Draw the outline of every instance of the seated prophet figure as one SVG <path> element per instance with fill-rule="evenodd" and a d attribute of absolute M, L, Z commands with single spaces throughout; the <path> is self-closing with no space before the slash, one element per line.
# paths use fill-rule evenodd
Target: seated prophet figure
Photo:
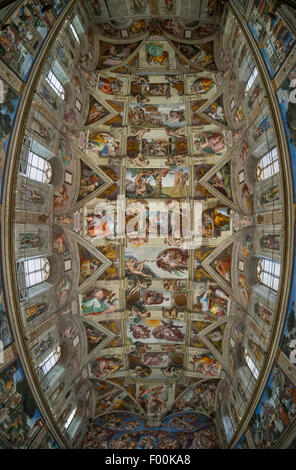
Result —
<path fill-rule="evenodd" d="M 95 376 L 100 377 L 102 377 L 110 375 L 114 372 L 116 372 L 121 366 L 121 361 L 118 357 L 114 356 L 110 358 L 104 357 L 97 358 L 92 367 L 92 372 Z"/>
<path fill-rule="evenodd" d="M 218 318 L 226 315 L 229 297 L 225 292 L 220 289 L 215 289 L 211 286 L 199 297 L 197 297 L 198 304 L 194 305 L 194 309 L 199 312 L 206 313 L 213 315 Z"/>
<path fill-rule="evenodd" d="M 81 309 L 83 314 L 86 315 L 90 314 L 93 315 L 106 314 L 114 312 L 117 308 L 117 304 L 118 300 L 114 298 L 115 294 L 105 289 L 96 288 L 86 294 L 82 301 Z"/>
<path fill-rule="evenodd" d="M 199 136 L 197 140 L 195 141 L 196 149 L 207 155 L 221 155 L 221 152 L 225 149 L 225 145 L 224 138 L 223 134 L 211 132 L 204 132 L 203 134 Z"/>
<path fill-rule="evenodd" d="M 223 259 L 218 259 L 215 263 L 216 270 L 217 270 L 222 277 L 228 281 L 230 281 L 231 263 L 232 260 L 231 259 L 230 255 L 227 253 L 225 253 L 223 257 Z"/>
<path fill-rule="evenodd" d="M 228 230 L 230 226 L 230 221 L 229 208 L 227 207 L 219 206 L 205 211 L 204 211 L 202 215 L 202 235 L 207 238 L 217 237 L 221 236 L 221 232 Z"/>
<path fill-rule="evenodd" d="M 118 156 L 120 152 L 119 149 L 119 142 L 115 141 L 114 137 L 109 134 L 105 133 L 93 133 L 89 135 L 89 140 L 87 150 L 93 151 L 97 151 L 102 157 L 113 156 Z"/>
<path fill-rule="evenodd" d="M 146 49 L 148 56 L 148 61 L 153 63 L 164 64 L 167 62 L 168 56 L 168 52 L 164 51 L 162 47 L 157 44 L 153 43 L 150 43 L 146 45 Z"/>
<path fill-rule="evenodd" d="M 197 79 L 192 83 L 191 88 L 191 93 L 207 93 L 210 89 L 214 87 L 214 84 L 212 79 L 207 77 L 202 77 Z"/>
<path fill-rule="evenodd" d="M 96 237 L 103 238 L 107 238 L 108 236 L 113 234 L 113 232 L 112 228 L 109 223 L 109 218 L 106 214 L 106 213 L 105 209 L 100 213 L 87 216 L 86 219 L 88 223 L 87 230 L 88 235 L 93 238 Z"/>

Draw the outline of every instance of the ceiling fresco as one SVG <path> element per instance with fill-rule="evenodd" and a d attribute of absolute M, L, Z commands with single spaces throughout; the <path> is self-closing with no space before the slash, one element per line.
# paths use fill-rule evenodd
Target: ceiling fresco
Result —
<path fill-rule="evenodd" d="M 267 283 L 266 278 L 279 286 L 283 253 L 284 177 L 279 170 L 279 159 L 274 110 L 270 104 L 266 76 L 273 77 L 279 67 L 267 45 L 270 38 L 281 46 L 282 65 L 294 44 L 291 37 L 280 38 L 287 30 L 279 16 L 273 16 L 280 30 L 261 41 L 264 48 L 257 53 L 268 64 L 263 78 L 235 11 L 243 11 L 250 36 L 258 39 L 257 23 L 266 14 L 265 1 L 253 0 L 254 10 L 244 11 L 243 2 L 208 0 L 154 0 L 108 1 L 88 0 L 77 4 L 62 29 L 32 94 L 32 105 L 23 121 L 24 139 L 20 147 L 20 169 L 13 182 L 13 223 L 15 274 L 15 308 L 12 333 L 22 326 L 22 351 L 30 352 L 20 361 L 15 357 L 0 372 L 0 401 L 12 403 L 0 424 L 13 446 L 46 448 L 58 446 L 101 449 L 215 449 L 233 446 L 269 447 L 257 429 L 261 418 L 270 426 L 279 426 L 273 403 L 283 405 L 282 388 L 290 400 L 296 383 L 296 375 L 281 369 L 284 360 L 278 351 L 276 369 L 265 378 L 268 388 L 254 415 L 248 415 L 251 401 L 268 358 L 277 318 L 277 289 Z M 32 44 L 27 63 L 10 65 L 24 82 L 15 93 L 11 85 L 5 85 L 5 102 L 0 111 L 10 111 L 9 131 L 3 141 L 7 150 L 18 105 L 33 63 Z M 46 421 L 35 405 L 18 402 L 19 395 L 38 382 L 42 401 L 51 412 L 50 430 L 36 443 L 35 423 L 41 427 Z M 48 162 L 42 181 L 28 175 L 27 166 L 32 154 Z M 18 441 L 13 421 L 15 414 L 13 402 L 33 429 L 26 428 L 23 439 Z M 287 94 L 295 74 L 292 69 L 279 91 L 283 113 L 288 114 Z M 286 325 L 282 348 L 288 358 L 295 320 L 293 316 Z M 32 268 L 31 277 L 42 275 L 42 279 L 29 285 L 26 261 L 33 263 L 43 261 L 42 269 Z M 3 329 L 6 350 L 13 340 L 9 328 Z M 266 267 L 266 259 L 272 263 L 272 277 Z M 55 83 L 49 81 L 50 72 L 57 77 Z M 238 433 L 250 423 L 245 436 Z M 249 87 L 249 81 L 256 68 L 257 74 Z M 289 420 L 295 417 L 291 402 Z M 28 0 L 25 12 L 32 7 Z"/>
<path fill-rule="evenodd" d="M 62 157 L 68 168 L 75 167 L 80 173 L 80 188 L 67 187 L 67 205 L 55 207 L 55 222 L 77 243 L 80 263 L 79 288 L 80 319 L 86 339 L 84 376 L 89 377 L 96 399 L 94 412 L 95 422 L 85 442 L 86 447 L 92 447 L 92 434 L 104 433 L 95 440 L 103 447 L 120 448 L 120 442 L 139 448 L 162 448 L 161 440 L 172 440 L 172 446 L 185 447 L 186 432 L 195 429 L 196 442 L 190 438 L 190 446 L 198 446 L 198 438 L 208 440 L 208 447 L 219 446 L 213 430 L 213 423 L 217 385 L 227 370 L 227 341 L 230 313 L 238 286 L 232 283 L 233 246 L 237 243 L 232 228 L 233 215 L 240 212 L 232 182 L 234 148 L 227 137 L 230 128 L 224 103 L 230 92 L 223 78 L 225 67 L 215 52 L 217 45 L 216 27 L 212 25 L 190 29 L 191 37 L 177 22 L 153 20 L 133 23 L 124 42 L 119 30 L 106 23 L 97 24 L 96 39 L 90 45 L 98 54 L 97 70 L 90 72 L 80 65 L 80 88 L 85 84 L 84 126 L 77 137 L 75 124 L 68 126 L 68 134 L 63 141 Z M 107 422 L 121 422 L 119 435 L 113 433 L 115 428 L 106 429 L 99 416 L 107 412 Z M 107 275 L 112 263 L 115 267 L 115 277 Z M 177 424 L 170 424 L 177 419 L 185 428 L 179 429 Z M 120 410 L 138 415 L 117 414 Z M 190 415 L 187 411 L 203 413 Z"/>

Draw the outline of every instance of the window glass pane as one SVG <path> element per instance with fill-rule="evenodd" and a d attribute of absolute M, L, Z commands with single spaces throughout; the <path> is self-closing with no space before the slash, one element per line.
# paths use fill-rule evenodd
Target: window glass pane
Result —
<path fill-rule="evenodd" d="M 26 172 L 22 173 L 25 177 L 41 182 L 45 183 L 49 183 L 51 179 L 52 175 L 52 169 L 50 164 L 45 158 L 41 157 L 30 151 L 29 152 L 28 159 L 26 165 Z"/>
<path fill-rule="evenodd" d="M 53 367 L 57 362 L 60 356 L 60 347 L 58 347 L 48 355 L 39 365 L 39 367 L 41 367 L 45 375 L 46 374 L 53 368 Z"/>
<path fill-rule="evenodd" d="M 65 424 L 65 427 L 67 430 L 73 420 L 76 413 L 77 408 L 74 408 L 70 414 Z"/>
<path fill-rule="evenodd" d="M 72 32 L 74 36 L 78 43 L 79 42 L 80 42 L 78 35 L 73 25 L 71 23 L 70 26 Z"/>
<path fill-rule="evenodd" d="M 46 77 L 45 77 L 47 81 L 55 92 L 63 99 L 64 99 L 64 89 L 62 84 L 53 73 L 51 70 L 50 70 Z"/>
<path fill-rule="evenodd" d="M 279 167 L 277 149 L 275 146 L 273 149 L 261 157 L 257 165 L 257 177 L 258 181 L 262 181 L 274 175 L 279 172 Z"/>
<path fill-rule="evenodd" d="M 255 66 L 246 84 L 245 92 L 247 93 L 251 88 L 255 81 L 258 75 L 258 71 L 256 67 Z"/>
<path fill-rule="evenodd" d="M 44 281 L 48 278 L 49 274 L 49 261 L 45 258 L 32 258 L 34 259 L 24 260 L 24 269 L 26 286 L 29 287 L 40 283 Z"/>
<path fill-rule="evenodd" d="M 271 288 L 276 291 L 277 291 L 279 286 L 280 270 L 280 264 L 279 262 L 264 258 L 258 262 L 258 277 L 261 283 Z"/>

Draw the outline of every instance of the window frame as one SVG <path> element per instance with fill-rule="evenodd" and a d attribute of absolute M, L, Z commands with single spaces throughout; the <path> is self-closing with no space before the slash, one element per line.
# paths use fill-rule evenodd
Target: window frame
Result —
<path fill-rule="evenodd" d="M 275 145 L 273 148 L 260 157 L 257 164 L 256 175 L 257 181 L 264 181 L 279 173 L 279 160 L 278 151 Z M 259 167 L 261 163 L 261 168 Z"/>
<path fill-rule="evenodd" d="M 244 351 L 245 361 L 250 371 L 255 379 L 256 380 L 258 379 L 259 375 L 259 370 L 256 366 L 251 358 L 249 353 L 247 349 L 245 347 Z"/>
<path fill-rule="evenodd" d="M 47 82 L 58 96 L 63 100 L 65 99 L 65 92 L 63 84 L 61 82 L 56 76 L 52 70 L 53 69 L 49 69 L 48 73 L 46 74 L 45 79 Z"/>
<path fill-rule="evenodd" d="M 73 24 L 71 23 L 69 23 L 69 26 L 72 33 L 76 41 L 80 44 L 80 39 L 78 34 Z"/>
<path fill-rule="evenodd" d="M 38 285 L 47 280 L 50 274 L 50 264 L 48 258 L 44 257 L 38 257 L 36 258 L 29 258 L 24 260 L 23 263 L 25 286 L 27 289 L 34 286 Z M 33 282 L 34 278 L 37 282 Z M 39 263 L 39 267 L 38 264 L 36 264 Z"/>
<path fill-rule="evenodd" d="M 250 74 L 245 86 L 245 95 L 247 95 L 252 88 L 252 87 L 256 81 L 259 75 L 258 70 L 256 66 L 254 66 L 251 73 Z"/>
<path fill-rule="evenodd" d="M 61 354 L 61 351 L 60 346 L 58 346 L 48 354 L 44 360 L 39 363 L 39 366 L 45 376 L 48 374 L 57 363 L 60 358 Z"/>
<path fill-rule="evenodd" d="M 67 418 L 64 424 L 65 429 L 68 430 L 76 415 L 77 411 L 77 406 L 75 406 L 70 413 Z"/>
<path fill-rule="evenodd" d="M 53 172 L 52 167 L 49 161 L 45 158 L 37 154 L 29 149 L 28 152 L 27 158 L 22 157 L 21 162 L 25 167 L 25 171 L 20 171 L 21 175 L 33 181 L 36 181 L 41 183 L 45 183 L 49 184 L 51 181 Z"/>
<path fill-rule="evenodd" d="M 265 286 L 271 289 L 275 292 L 278 292 L 280 279 L 281 267 L 281 263 L 278 261 L 263 257 L 258 260 L 257 269 L 257 278 L 260 283 Z"/>

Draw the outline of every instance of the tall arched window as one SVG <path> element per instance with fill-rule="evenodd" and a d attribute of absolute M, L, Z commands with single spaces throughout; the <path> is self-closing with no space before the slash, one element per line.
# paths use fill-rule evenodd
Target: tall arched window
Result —
<path fill-rule="evenodd" d="M 274 290 L 274 291 L 278 291 L 280 275 L 280 262 L 265 258 L 263 258 L 258 261 L 257 270 L 257 277 L 260 282 L 264 285 Z"/>
<path fill-rule="evenodd" d="M 274 147 L 260 158 L 257 165 L 257 180 L 259 181 L 263 181 L 279 172 L 279 166 L 277 149 L 278 148 Z"/>
<path fill-rule="evenodd" d="M 25 279 L 25 284 L 27 288 L 34 286 L 47 280 L 49 276 L 50 272 L 50 263 L 46 257 L 40 257 L 38 258 L 33 258 L 25 260 L 23 263 Z"/>
<path fill-rule="evenodd" d="M 52 169 L 51 165 L 45 158 L 41 157 L 33 152 L 29 150 L 26 161 L 22 160 L 20 170 L 22 175 L 26 177 L 39 182 L 48 183 L 51 181 L 52 175 Z"/>
<path fill-rule="evenodd" d="M 70 413 L 64 425 L 65 428 L 68 429 L 72 422 L 75 416 L 77 411 L 77 407 L 75 407 Z"/>
<path fill-rule="evenodd" d="M 57 95 L 62 99 L 66 98 L 65 97 L 64 87 L 63 86 L 56 76 L 52 71 L 53 70 L 49 70 L 49 71 L 45 78 Z"/>
<path fill-rule="evenodd" d="M 249 92 L 253 85 L 258 75 L 258 71 L 256 67 L 254 67 L 247 81 L 245 89 L 245 94 L 247 94 Z"/>
<path fill-rule="evenodd" d="M 245 348 L 245 352 L 244 354 L 246 363 L 251 372 L 256 380 L 258 380 L 257 379 L 259 375 L 259 371 L 253 362 L 249 355 L 247 350 Z"/>
<path fill-rule="evenodd" d="M 61 350 L 60 346 L 57 346 L 54 350 L 50 352 L 46 358 L 39 364 L 39 366 L 42 370 L 44 374 L 45 375 L 49 374 L 48 373 L 54 366 L 58 361 L 61 355 Z"/>
<path fill-rule="evenodd" d="M 76 30 L 72 23 L 70 23 L 70 28 L 77 42 L 80 43 L 80 40 Z"/>

